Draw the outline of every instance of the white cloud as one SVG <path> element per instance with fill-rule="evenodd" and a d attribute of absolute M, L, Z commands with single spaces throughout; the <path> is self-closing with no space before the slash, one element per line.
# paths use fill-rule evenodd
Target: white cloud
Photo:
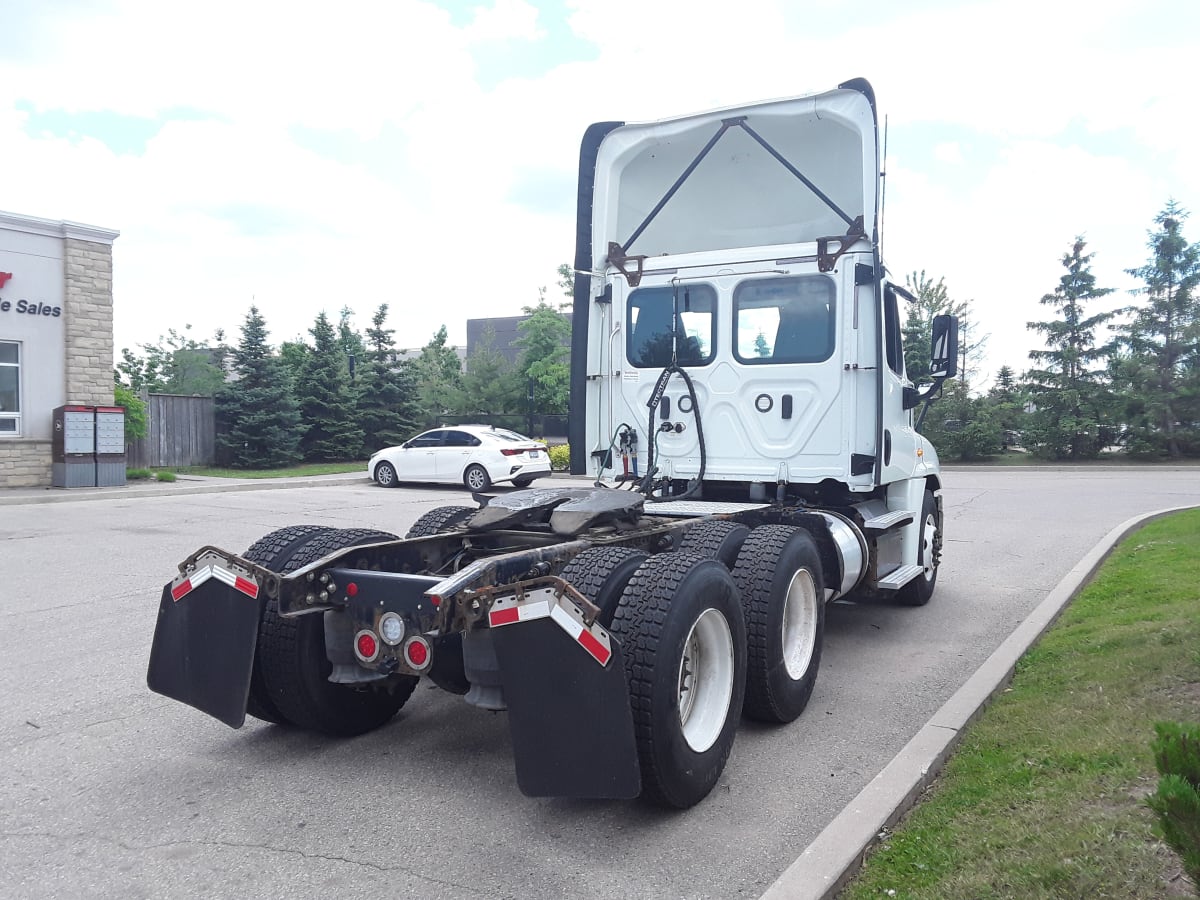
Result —
<path fill-rule="evenodd" d="M 420 345 L 443 323 L 462 341 L 467 317 L 514 314 L 574 255 L 574 180 L 580 136 L 591 121 L 649 119 L 815 90 L 861 74 L 873 81 L 897 151 L 889 165 L 886 255 L 894 269 L 944 275 L 954 297 L 974 298 L 995 359 L 1023 369 L 1030 339 L 1023 322 L 1044 315 L 1036 300 L 1058 282 L 1058 259 L 1078 232 L 1086 233 L 1102 284 L 1126 286 L 1122 269 L 1142 263 L 1145 230 L 1169 194 L 1200 215 L 1200 179 L 1189 164 L 1200 137 L 1189 107 L 1200 12 L 1169 2 L 1003 2 L 839 5 L 802 9 L 783 0 L 746 0 L 735 7 L 699 9 L 694 3 L 635 0 L 573 0 L 555 18 L 524 0 L 474 3 L 460 26 L 445 10 L 418 0 L 354 0 L 344 3 L 217 0 L 192 9 L 146 0 L 108 0 L 62 10 L 32 3 L 22 12 L 35 39 L 0 58 L 0 141 L 5 148 L 0 204 L 14 211 L 86 221 L 123 230 L 115 248 L 118 347 L 148 340 L 189 321 L 202 336 L 221 326 L 235 334 L 253 297 L 277 339 L 300 335 L 320 309 L 355 308 L 361 325 L 380 301 L 390 302 L 402 344 Z M 38 111 L 104 111 L 163 119 L 164 126 L 139 155 L 117 155 L 98 140 L 31 135 L 18 100 Z M 541 74 L 478 82 L 476 57 L 498 47 L 541 62 Z M 371 149 L 373 165 L 321 155 L 319 139 L 296 144 L 296 125 Z M 561 18 L 596 58 L 572 58 L 553 36 Z M 200 113 L 185 122 L 167 115 L 180 108 Z"/>

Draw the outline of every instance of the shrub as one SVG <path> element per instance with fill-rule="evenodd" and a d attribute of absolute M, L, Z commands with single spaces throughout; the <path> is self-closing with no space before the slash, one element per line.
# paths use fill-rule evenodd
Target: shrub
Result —
<path fill-rule="evenodd" d="M 1153 746 L 1156 764 L 1161 777 L 1156 792 L 1147 799 L 1147 803 L 1158 815 L 1162 832 L 1167 841 L 1181 857 L 1184 869 L 1200 895 L 1200 724 L 1156 723 L 1155 728 L 1157 736 Z"/>
<path fill-rule="evenodd" d="M 552 469 L 556 471 L 565 471 L 569 469 L 570 465 L 570 449 L 568 444 L 561 444 L 549 447 L 549 456 Z"/>
<path fill-rule="evenodd" d="M 171 483 L 176 481 L 176 474 L 171 471 L 160 471 L 155 474 L 156 481 Z"/>
<path fill-rule="evenodd" d="M 149 479 L 152 474 L 150 470 L 146 468 L 126 469 L 126 480 L 142 480 Z"/>

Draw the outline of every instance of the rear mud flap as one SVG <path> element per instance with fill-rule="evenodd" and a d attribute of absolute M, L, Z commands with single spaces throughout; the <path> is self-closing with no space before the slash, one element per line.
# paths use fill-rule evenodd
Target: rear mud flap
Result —
<path fill-rule="evenodd" d="M 620 644 L 612 638 L 610 658 L 602 665 L 551 619 L 544 618 L 491 629 L 501 673 L 513 745 L 518 785 L 525 795 L 601 799 L 632 799 L 642 792 L 629 697 Z"/>
<path fill-rule="evenodd" d="M 215 578 L 210 578 L 177 600 L 173 597 L 171 583 L 164 587 L 148 666 L 147 683 L 151 690 L 194 707 L 237 729 L 244 724 L 258 631 L 265 597 L 253 598 Z"/>

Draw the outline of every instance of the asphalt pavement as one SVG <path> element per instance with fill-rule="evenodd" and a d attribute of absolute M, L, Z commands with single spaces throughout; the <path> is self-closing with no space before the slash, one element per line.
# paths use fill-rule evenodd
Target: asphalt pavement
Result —
<path fill-rule="evenodd" d="M 981 704 L 1008 679 L 1014 662 L 1087 578 L 1111 545 L 1146 513 L 1200 503 L 1200 469 L 1027 470 L 947 467 L 947 564 L 933 602 L 917 611 L 876 604 L 835 604 L 829 611 L 822 674 L 809 709 L 799 722 L 779 730 L 744 724 L 724 779 L 710 798 L 684 814 L 665 814 L 630 804 L 530 801 L 515 790 L 504 717 L 482 716 L 439 692 L 425 692 L 391 727 L 343 744 L 254 724 L 238 734 L 144 690 L 144 663 L 157 587 L 174 563 L 206 541 L 241 549 L 266 530 L 304 520 L 402 530 L 426 508 L 463 500 L 462 491 L 378 489 L 362 473 L 253 482 L 185 476 L 173 484 L 139 482 L 109 489 L 0 489 L 0 582 L 0 646 L 17 680 L 0 704 L 0 881 L 31 897 L 222 895 L 239 888 L 256 895 L 530 896 L 825 897 L 834 894 L 880 829 L 892 822 L 931 778 Z"/>

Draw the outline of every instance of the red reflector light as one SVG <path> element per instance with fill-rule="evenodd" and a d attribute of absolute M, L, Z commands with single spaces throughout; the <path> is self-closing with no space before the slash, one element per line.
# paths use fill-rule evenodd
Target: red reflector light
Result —
<path fill-rule="evenodd" d="M 374 636 L 367 632 L 361 632 L 357 638 L 357 649 L 360 656 L 365 659 L 370 660 L 374 658 L 378 651 L 378 644 Z"/>
<path fill-rule="evenodd" d="M 348 597 L 354 597 L 358 592 L 358 588 L 356 583 L 351 582 L 346 585 L 346 593 Z"/>
<path fill-rule="evenodd" d="M 405 648 L 405 652 L 406 658 L 411 667 L 418 669 L 425 667 L 429 661 L 429 647 L 423 639 L 414 638 L 409 642 Z"/>
<path fill-rule="evenodd" d="M 506 448 L 502 448 L 501 453 L 506 456 L 514 456 L 523 454 L 526 451 L 522 449 Z"/>

